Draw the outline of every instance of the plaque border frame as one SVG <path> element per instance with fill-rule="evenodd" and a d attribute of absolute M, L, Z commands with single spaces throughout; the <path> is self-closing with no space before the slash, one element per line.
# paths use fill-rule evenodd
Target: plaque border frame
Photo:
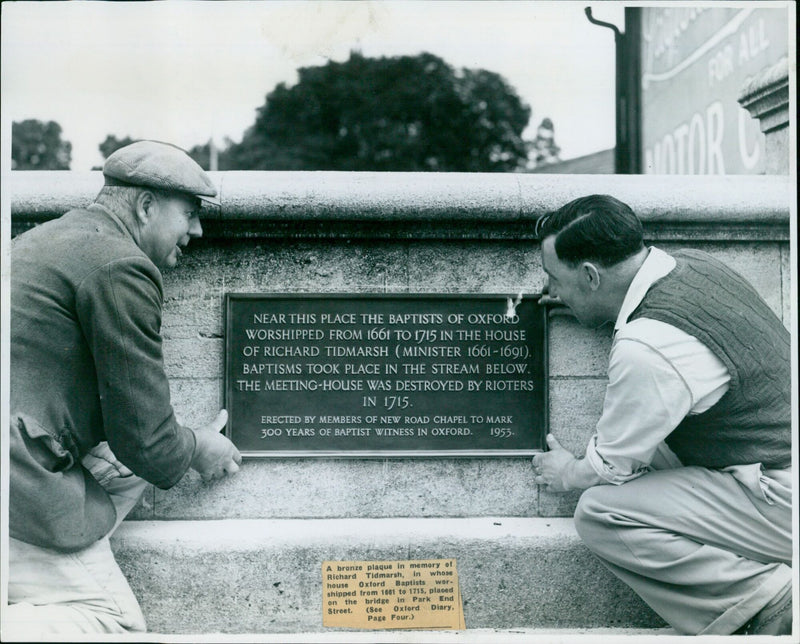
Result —
<path fill-rule="evenodd" d="M 223 323 L 223 375 L 222 382 L 224 403 L 227 410 L 232 395 L 230 378 L 228 378 L 230 325 L 230 308 L 232 300 L 268 299 L 330 299 L 367 298 L 383 299 L 387 298 L 404 299 L 482 299 L 515 300 L 520 294 L 523 300 L 541 301 L 544 293 L 420 293 L 404 292 L 400 293 L 386 292 L 271 292 L 224 292 Z M 371 449 L 367 450 L 282 450 L 273 452 L 258 450 L 244 450 L 240 452 L 243 458 L 266 459 L 284 459 L 297 458 L 332 459 L 425 458 L 458 458 L 529 457 L 544 451 L 543 449 L 500 449 L 426 450 Z M 543 334 L 542 348 L 543 360 L 543 378 L 542 445 L 549 430 L 549 306 L 545 303 L 540 304 Z M 230 422 L 224 427 L 224 435 L 232 441 Z"/>

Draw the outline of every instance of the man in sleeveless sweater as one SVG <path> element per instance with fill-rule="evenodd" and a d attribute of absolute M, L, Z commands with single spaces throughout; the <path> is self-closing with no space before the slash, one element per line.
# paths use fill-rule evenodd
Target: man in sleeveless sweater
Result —
<path fill-rule="evenodd" d="M 779 319 L 745 279 L 706 253 L 687 250 L 671 254 L 643 245 L 641 223 L 628 206 L 610 196 L 594 195 L 575 200 L 539 220 L 543 268 L 547 274 L 549 295 L 559 298 L 585 326 L 615 325 L 603 411 L 583 458 L 577 459 L 549 434 L 548 451 L 533 457 L 535 482 L 553 492 L 584 489 L 575 513 L 576 529 L 586 544 L 616 576 L 634 589 L 665 621 L 681 634 L 791 634 L 792 621 L 791 394 L 790 335 Z"/>
<path fill-rule="evenodd" d="M 192 467 L 207 481 L 237 471 L 242 456 L 220 430 L 228 419 L 224 410 L 209 424 L 194 430 L 178 423 L 171 407 L 169 385 L 163 366 L 161 323 L 163 295 L 161 271 L 175 265 L 189 240 L 200 236 L 199 199 L 215 201 L 216 189 L 202 169 L 182 150 L 164 143 L 140 140 L 111 154 L 104 165 L 105 184 L 94 202 L 16 237 L 11 247 L 10 332 L 9 527 L 8 607 L 3 609 L 3 638 L 44 638 L 93 632 L 118 633 L 146 630 L 143 614 L 111 551 L 108 537 L 135 505 L 148 482 L 164 489 L 173 486 Z"/>

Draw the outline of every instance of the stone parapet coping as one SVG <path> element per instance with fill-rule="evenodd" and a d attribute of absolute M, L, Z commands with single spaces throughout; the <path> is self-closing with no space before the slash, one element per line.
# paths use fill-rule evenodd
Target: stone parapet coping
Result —
<path fill-rule="evenodd" d="M 739 98 L 739 102 L 754 118 L 759 119 L 762 132 L 768 133 L 780 128 L 787 127 L 789 123 L 789 67 L 788 58 L 784 57 L 773 66 L 768 68 L 745 84 Z"/>
<path fill-rule="evenodd" d="M 534 239 L 536 218 L 579 196 L 595 193 L 610 194 L 628 203 L 642 219 L 650 239 L 788 240 L 792 186 L 787 176 L 548 175 L 544 174 L 317 172 L 279 172 L 234 171 L 209 173 L 220 190 L 221 208 L 210 207 L 202 214 L 206 238 L 270 238 L 481 239 Z M 10 173 L 12 229 L 15 233 L 91 202 L 103 183 L 101 172 L 53 171 Z"/>

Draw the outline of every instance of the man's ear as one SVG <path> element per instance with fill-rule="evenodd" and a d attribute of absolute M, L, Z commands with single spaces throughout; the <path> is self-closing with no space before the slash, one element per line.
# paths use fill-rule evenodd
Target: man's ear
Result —
<path fill-rule="evenodd" d="M 596 292 L 600 286 L 600 273 L 597 267 L 590 262 L 584 262 L 581 266 L 581 275 L 589 289 Z"/>
<path fill-rule="evenodd" d="M 154 209 L 157 201 L 154 193 L 148 190 L 142 190 L 139 194 L 136 200 L 135 208 L 137 218 L 142 225 L 146 224 L 151 220 L 154 215 Z"/>

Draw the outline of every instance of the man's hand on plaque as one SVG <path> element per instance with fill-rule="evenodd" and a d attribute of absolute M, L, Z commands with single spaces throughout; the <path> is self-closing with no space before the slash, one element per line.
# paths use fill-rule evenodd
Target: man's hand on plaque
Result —
<path fill-rule="evenodd" d="M 563 448 L 552 434 L 548 434 L 546 440 L 550 451 L 537 454 L 533 457 L 534 483 L 547 486 L 547 492 L 565 492 L 573 488 L 567 484 L 566 479 L 569 469 L 575 463 L 576 459 L 573 454 Z"/>
<path fill-rule="evenodd" d="M 238 472 L 242 459 L 241 455 L 238 450 L 229 439 L 220 433 L 227 421 L 227 412 L 223 408 L 212 422 L 201 428 L 194 430 L 197 442 L 191 465 L 200 474 L 203 481 L 208 482 Z"/>

